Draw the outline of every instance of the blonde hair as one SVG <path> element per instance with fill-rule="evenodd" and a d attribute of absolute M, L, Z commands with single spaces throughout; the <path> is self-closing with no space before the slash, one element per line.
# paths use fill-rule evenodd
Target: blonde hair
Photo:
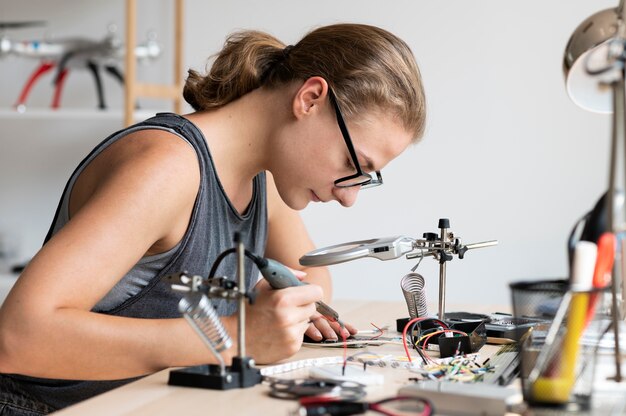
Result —
<path fill-rule="evenodd" d="M 406 130 L 413 133 L 415 142 L 423 136 L 425 125 L 426 105 L 420 72 L 409 46 L 403 41 L 389 32 L 378 27 L 360 24 L 336 24 L 318 28 L 310 32 L 296 44 L 286 48 L 285 44 L 267 33 L 256 31 L 245 31 L 234 33 L 228 37 L 222 50 L 216 55 L 208 73 L 204 76 L 193 70 L 189 70 L 183 93 L 185 100 L 196 110 L 206 110 L 219 108 L 259 87 L 275 88 L 295 80 L 305 80 L 316 75 L 324 78 L 330 85 L 342 110 L 347 118 L 357 115 L 359 110 L 375 108 L 390 112 L 400 120 Z"/>

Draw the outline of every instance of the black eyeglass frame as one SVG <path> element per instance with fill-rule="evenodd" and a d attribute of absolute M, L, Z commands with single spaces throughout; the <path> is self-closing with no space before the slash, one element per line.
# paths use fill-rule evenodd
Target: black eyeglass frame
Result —
<path fill-rule="evenodd" d="M 354 146 L 335 96 L 329 85 L 328 90 L 329 99 L 333 105 L 335 111 L 338 124 L 356 170 L 355 174 L 340 178 L 334 181 L 334 185 L 341 188 L 345 188 L 359 186 L 363 189 L 382 185 L 383 183 L 382 176 L 380 171 L 375 171 L 376 179 L 370 174 L 363 171 L 358 160 Z M 349 181 L 354 183 L 345 184 Z"/>

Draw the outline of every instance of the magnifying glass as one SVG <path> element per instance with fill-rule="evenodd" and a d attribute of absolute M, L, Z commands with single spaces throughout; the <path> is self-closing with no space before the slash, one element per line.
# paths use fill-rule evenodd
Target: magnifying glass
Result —
<path fill-rule="evenodd" d="M 372 257 L 382 260 L 396 259 L 415 249 L 415 239 L 403 236 L 389 237 L 355 241 L 321 248 L 310 252 L 301 257 L 299 261 L 302 266 L 322 266 L 341 263 L 365 257 Z"/>

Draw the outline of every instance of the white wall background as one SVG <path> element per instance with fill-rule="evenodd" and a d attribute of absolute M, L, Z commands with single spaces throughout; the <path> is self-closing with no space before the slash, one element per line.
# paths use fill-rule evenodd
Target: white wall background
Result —
<path fill-rule="evenodd" d="M 493 239 L 501 241 L 498 247 L 469 252 L 464 260 L 455 259 L 448 266 L 448 304 L 474 302 L 507 304 L 509 281 L 566 275 L 565 241 L 574 222 L 595 203 L 607 184 L 610 117 L 589 113 L 576 107 L 566 96 L 561 68 L 563 51 L 570 34 L 582 20 L 596 11 L 617 5 L 617 1 L 590 1 L 414 0 L 382 2 L 369 0 L 319 1 L 226 1 L 186 0 L 185 55 L 186 67 L 203 68 L 207 57 L 219 50 L 227 33 L 244 28 L 265 30 L 292 44 L 315 26 L 338 22 L 359 22 L 377 25 L 394 32 L 410 44 L 421 68 L 428 100 L 428 128 L 423 142 L 404 153 L 384 171 L 386 186 L 363 192 L 354 208 L 344 209 L 336 205 L 311 205 L 302 214 L 318 246 L 365 238 L 402 234 L 417 237 L 427 231 L 435 231 L 439 217 L 450 217 L 453 231 L 467 243 Z M 0 115 L 0 231 L 16 242 L 16 257 L 29 258 L 41 242 L 66 178 L 85 150 L 121 124 L 121 118 L 74 118 L 18 118 Z M 9 32 L 16 38 L 47 36 L 104 36 L 108 23 L 116 22 L 123 37 L 123 0 L 105 2 L 65 0 L 5 2 L 0 2 L 0 20 L 48 19 L 48 27 Z M 399 279 L 414 264 L 403 259 L 388 262 L 366 259 L 332 267 L 337 298 L 400 299 Z M 168 52 L 158 64 L 142 69 L 142 79 L 168 81 L 170 74 L 171 1 L 139 1 L 140 18 L 139 40 L 147 30 L 155 29 Z M 0 108 L 11 107 L 35 62 L 10 57 L 0 61 Z M 88 73 L 76 71 L 68 77 L 63 103 L 65 107 L 95 108 L 96 100 Z M 419 269 L 426 276 L 429 301 L 436 302 L 438 269 L 435 261 L 426 258 Z M 52 96 L 49 77 L 34 90 L 29 107 L 47 107 Z M 111 107 L 121 108 L 122 89 L 109 79 L 104 80 Z M 46 163 L 56 165 L 54 172 L 44 167 Z M 43 151 L 47 161 L 39 161 Z"/>

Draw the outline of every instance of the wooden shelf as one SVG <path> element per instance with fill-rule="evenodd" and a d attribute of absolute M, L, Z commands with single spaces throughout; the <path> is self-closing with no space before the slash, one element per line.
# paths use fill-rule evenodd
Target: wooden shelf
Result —
<path fill-rule="evenodd" d="M 29 108 L 25 111 L 21 113 L 13 109 L 8 108 L 0 109 L 0 120 L 11 120 L 58 119 L 66 119 L 70 120 L 79 118 L 89 119 L 121 121 L 125 120 L 125 114 L 123 109 L 108 109 L 104 110 L 80 108 L 63 108 L 55 110 L 41 107 Z M 134 122 L 141 121 L 153 116 L 155 114 L 164 110 L 147 109 L 145 110 L 134 110 L 133 117 Z"/>
<path fill-rule="evenodd" d="M 127 127 L 136 119 L 134 105 L 138 97 L 160 98 L 174 101 L 174 112 L 180 114 L 182 110 L 182 98 L 183 82 L 182 78 L 183 22 L 184 0 L 174 0 L 174 61 L 173 82 L 169 84 L 148 84 L 138 83 L 136 79 L 136 59 L 134 54 L 136 39 L 137 0 L 126 0 L 126 45 L 125 70 L 125 81 L 124 122 Z"/>

